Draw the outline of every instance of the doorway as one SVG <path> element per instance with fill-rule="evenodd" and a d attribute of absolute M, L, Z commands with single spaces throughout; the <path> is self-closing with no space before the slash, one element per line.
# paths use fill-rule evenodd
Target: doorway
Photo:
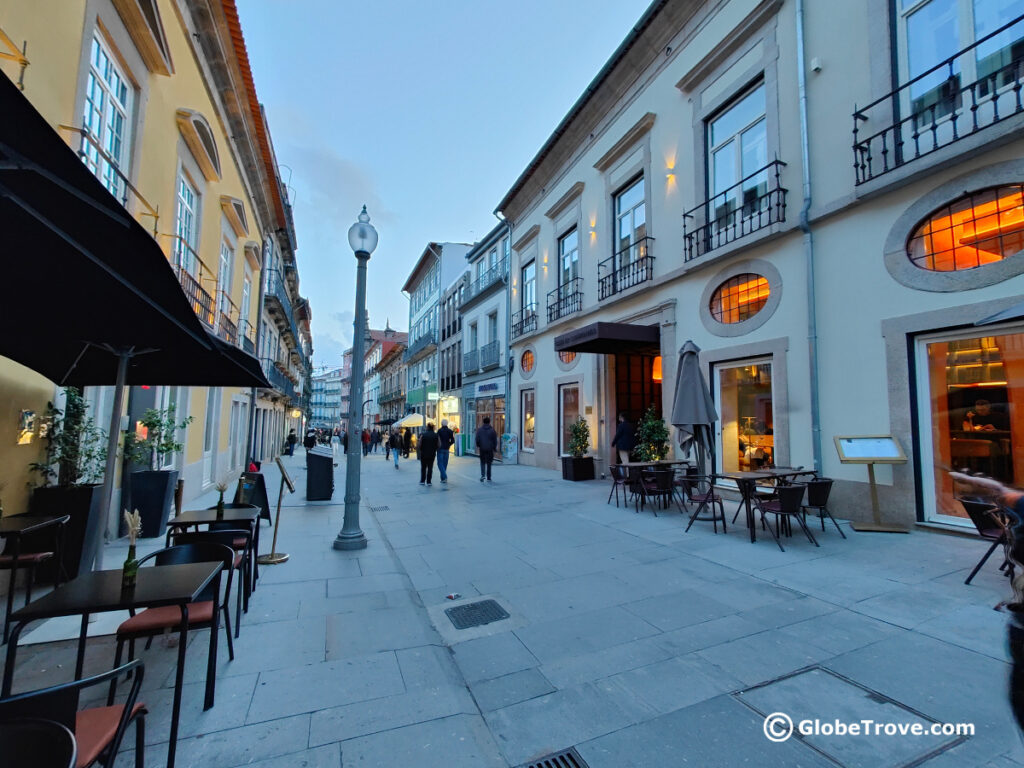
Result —
<path fill-rule="evenodd" d="M 716 445 L 718 465 L 726 472 L 753 471 L 775 464 L 773 372 L 772 360 L 769 356 L 719 364 L 714 367 L 714 389 L 720 417 L 716 427 Z"/>

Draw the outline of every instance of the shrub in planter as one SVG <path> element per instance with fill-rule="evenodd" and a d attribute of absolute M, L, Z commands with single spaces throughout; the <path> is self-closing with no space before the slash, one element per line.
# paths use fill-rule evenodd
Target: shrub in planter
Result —
<path fill-rule="evenodd" d="M 562 458 L 562 469 L 563 479 L 578 481 L 595 479 L 593 457 L 585 456 L 590 447 L 590 431 L 588 422 L 581 416 L 575 422 L 570 425 L 570 440 L 567 446 L 570 456 Z"/>
<path fill-rule="evenodd" d="M 669 432 L 663 419 L 658 417 L 654 405 L 650 405 L 645 412 L 636 430 L 636 444 L 633 453 L 637 461 L 657 461 L 665 458 L 668 453 Z"/>
<path fill-rule="evenodd" d="M 147 409 L 139 423 L 142 434 L 129 433 L 125 445 L 125 456 L 132 465 L 149 467 L 143 470 L 132 472 L 130 476 L 131 508 L 140 511 L 142 527 L 141 536 L 148 538 L 163 536 L 178 476 L 177 470 L 160 470 L 166 456 L 182 450 L 184 445 L 176 440 L 177 431 L 188 426 L 192 420 L 191 416 L 178 422 L 176 415 L 176 409 L 173 405 L 165 409 Z"/>

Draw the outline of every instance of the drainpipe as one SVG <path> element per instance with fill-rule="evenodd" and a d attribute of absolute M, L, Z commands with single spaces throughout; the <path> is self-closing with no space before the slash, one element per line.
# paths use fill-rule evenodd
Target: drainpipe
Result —
<path fill-rule="evenodd" d="M 796 0 L 797 70 L 798 80 L 803 203 L 800 214 L 799 226 L 803 234 L 807 281 L 809 378 L 811 407 L 812 451 L 814 469 L 820 473 L 822 469 L 822 450 L 819 393 L 818 358 L 818 338 L 817 334 L 813 236 L 809 219 L 812 197 L 808 130 L 804 27 L 804 0 Z"/>
<path fill-rule="evenodd" d="M 264 307 L 265 295 L 267 254 L 272 246 L 271 238 L 267 235 L 264 240 L 261 256 L 256 328 L 254 345 L 257 359 L 259 360 L 262 338 L 262 319 Z M 257 401 L 257 388 L 253 387 L 250 391 L 250 408 L 246 452 L 246 471 L 250 460 L 254 459 L 254 452 L 255 428 Z"/>
<path fill-rule="evenodd" d="M 511 418 L 513 413 L 511 391 L 511 378 L 514 362 L 511 353 L 511 262 L 512 224 L 511 220 L 506 219 L 503 214 L 498 211 L 493 211 L 497 219 L 506 224 L 509 241 L 509 262 L 506 266 L 509 274 L 505 277 L 506 287 L 505 291 L 506 301 L 506 340 L 505 350 L 506 354 L 505 371 L 505 391 L 506 408 L 505 419 L 506 431 L 511 433 L 510 425 L 513 423 Z M 516 455 L 518 464 L 519 451 L 517 446 Z"/>

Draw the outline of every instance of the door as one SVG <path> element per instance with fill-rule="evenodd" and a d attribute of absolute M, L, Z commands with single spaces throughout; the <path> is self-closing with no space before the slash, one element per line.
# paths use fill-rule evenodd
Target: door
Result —
<path fill-rule="evenodd" d="M 568 448 L 571 438 L 571 425 L 577 421 L 580 415 L 579 387 L 578 383 L 560 385 L 558 389 L 559 417 L 559 455 L 564 456 L 568 455 Z"/>
<path fill-rule="evenodd" d="M 207 391 L 203 451 L 203 485 L 213 484 L 215 473 L 215 454 L 218 418 L 219 392 L 218 388 L 210 387 Z"/>
<path fill-rule="evenodd" d="M 771 358 L 756 358 L 716 365 L 714 371 L 714 392 L 720 418 L 716 425 L 716 447 L 718 467 L 723 471 L 753 471 L 774 464 L 773 369 Z"/>

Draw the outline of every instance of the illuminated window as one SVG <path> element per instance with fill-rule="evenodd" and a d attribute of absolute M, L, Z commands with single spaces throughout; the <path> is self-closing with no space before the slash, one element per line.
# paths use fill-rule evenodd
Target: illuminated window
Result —
<path fill-rule="evenodd" d="M 572 363 L 576 359 L 577 353 L 573 351 L 567 351 L 563 350 L 558 353 L 559 357 L 562 363 L 567 365 Z"/>
<path fill-rule="evenodd" d="M 933 213 L 914 231 L 907 245 L 907 256 L 916 267 L 932 271 L 957 271 L 971 269 L 999 261 L 1024 250 L 1024 185 L 1008 185 L 983 190 L 967 194 Z"/>
<path fill-rule="evenodd" d="M 752 273 L 744 273 L 733 277 L 722 283 L 714 292 L 711 298 L 709 309 L 712 317 L 717 321 L 724 324 L 732 324 L 745 321 L 757 314 L 766 305 L 770 292 L 769 282 L 765 277 Z"/>
<path fill-rule="evenodd" d="M 521 359 L 521 367 L 524 373 L 529 373 L 533 371 L 535 364 L 535 359 L 534 354 L 530 349 L 523 352 Z"/>

